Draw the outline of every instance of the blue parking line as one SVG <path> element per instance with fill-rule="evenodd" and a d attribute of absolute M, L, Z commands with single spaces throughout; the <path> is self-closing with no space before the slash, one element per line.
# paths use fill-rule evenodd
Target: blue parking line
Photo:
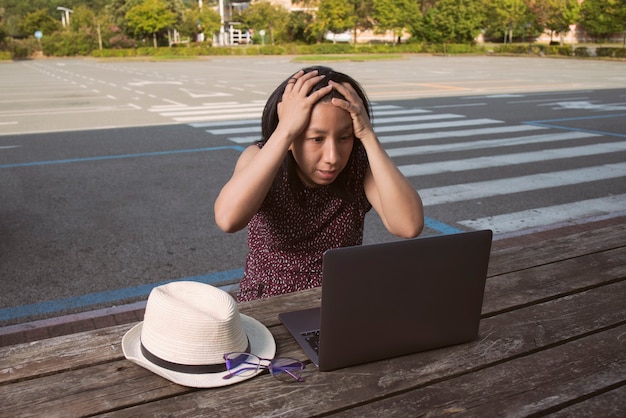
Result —
<path fill-rule="evenodd" d="M 195 276 L 157 283 L 103 292 L 95 293 L 69 298 L 47 301 L 21 306 L 0 309 L 0 321 L 8 321 L 26 317 L 54 313 L 72 309 L 83 308 L 104 303 L 116 303 L 123 300 L 140 297 L 147 297 L 153 288 L 174 281 L 194 281 L 214 285 L 224 284 L 242 277 L 243 275 L 243 269 L 230 270 L 203 275 Z"/>
<path fill-rule="evenodd" d="M 176 150 L 152 152 L 140 153 L 90 157 L 69 159 L 42 161 L 8 164 L 0 164 L 0 168 L 12 168 L 37 166 L 72 163 L 119 159 L 144 157 L 168 155 L 188 153 L 215 151 L 227 149 L 233 149 L 241 152 L 245 149 L 241 146 L 231 145 L 233 146 L 222 146 L 205 148 L 191 149 Z"/>
<path fill-rule="evenodd" d="M 548 120 L 527 121 L 522 123 L 541 127 L 588 133 L 616 137 L 626 138 L 626 134 L 617 133 L 580 128 L 564 126 L 558 123 L 577 121 L 609 118 L 626 117 L 626 114 L 614 114 L 610 115 L 600 115 L 580 117 L 570 118 L 564 118 Z"/>
<path fill-rule="evenodd" d="M 0 321 L 9 321 L 26 317 L 32 317 L 75 309 L 79 309 L 106 303 L 118 303 L 124 300 L 142 297 L 147 297 L 153 288 L 174 281 L 194 281 L 214 285 L 226 284 L 243 276 L 243 269 L 234 269 L 225 271 L 155 283 L 120 289 L 55 300 L 46 301 L 27 305 L 0 309 Z M 463 231 L 425 216 L 425 225 L 429 228 L 444 234 L 458 233 Z"/>
<path fill-rule="evenodd" d="M 437 231 L 443 234 L 451 234 L 463 232 L 463 231 L 452 226 L 448 225 L 429 217 L 424 217 L 425 226 L 429 228 Z"/>

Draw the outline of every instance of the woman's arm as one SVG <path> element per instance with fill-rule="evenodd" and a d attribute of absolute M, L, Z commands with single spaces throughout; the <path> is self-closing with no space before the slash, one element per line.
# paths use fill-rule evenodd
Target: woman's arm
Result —
<path fill-rule="evenodd" d="M 245 149 L 238 160 L 231 178 L 222 189 L 215 202 L 214 209 L 216 225 L 226 232 L 236 232 L 244 228 L 261 205 L 286 154 L 289 144 L 288 138 L 282 135 L 273 135 L 271 139 L 263 148 L 253 145 Z"/>
<path fill-rule="evenodd" d="M 282 102 L 278 104 L 279 123 L 274 132 L 262 148 L 251 146 L 244 151 L 237 162 L 231 178 L 222 189 L 215 202 L 214 208 L 216 224 L 223 230 L 227 232 L 235 232 L 244 228 L 260 207 L 268 192 L 291 144 L 307 127 L 312 109 L 317 101 L 331 90 L 330 86 L 323 88 L 308 96 L 308 91 L 324 76 L 318 76 L 316 71 L 305 73 L 301 71 L 293 76 L 285 88 L 282 98 Z"/>
<path fill-rule="evenodd" d="M 422 232 L 424 225 L 424 215 L 422 202 L 420 196 L 398 169 L 382 147 L 376 136 L 372 135 L 369 139 L 361 140 L 367 153 L 370 166 L 370 171 L 366 174 L 364 186 L 368 199 L 381 218 L 385 226 L 390 233 L 403 238 L 412 238 L 417 236 Z"/>
<path fill-rule="evenodd" d="M 330 83 L 348 100 L 333 99 L 332 103 L 349 112 L 353 120 L 354 134 L 362 143 L 366 151 L 370 167 L 364 182 L 365 191 L 368 199 L 381 218 L 385 226 L 390 233 L 403 238 L 413 238 L 420 234 L 423 229 L 424 223 L 423 205 L 420 196 L 398 169 L 383 148 L 373 130 L 362 101 L 351 86 L 347 84 Z"/>

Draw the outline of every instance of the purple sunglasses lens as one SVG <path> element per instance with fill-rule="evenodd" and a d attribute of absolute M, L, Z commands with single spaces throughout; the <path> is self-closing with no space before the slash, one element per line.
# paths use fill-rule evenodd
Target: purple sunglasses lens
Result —
<path fill-rule="evenodd" d="M 294 359 L 286 358 L 277 358 L 272 361 L 270 367 L 270 371 L 273 376 L 280 380 L 287 381 L 304 381 L 304 379 L 299 376 L 298 372 L 304 370 L 305 366 L 304 364 Z"/>

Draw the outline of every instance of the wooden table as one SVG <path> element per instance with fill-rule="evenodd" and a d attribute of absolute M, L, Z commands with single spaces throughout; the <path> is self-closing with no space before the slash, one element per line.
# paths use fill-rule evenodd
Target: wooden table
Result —
<path fill-rule="evenodd" d="M 350 417 L 440 415 L 458 413 L 475 417 L 547 415 L 565 417 L 585 415 L 599 417 L 626 416 L 626 225 L 617 225 L 547 240 L 523 247 L 512 247 L 493 251 L 491 259 L 479 339 L 470 343 L 324 373 L 308 364 L 304 383 L 282 383 L 266 374 L 233 386 L 216 389 L 196 390 L 173 384 L 124 359 L 120 346 L 121 337 L 130 328 L 130 324 L 0 348 L 0 416 L 12 417 L 25 416 L 65 417 L 91 415 L 136 417 L 155 416 L 308 416 L 323 414 Z M 277 318 L 278 313 L 285 310 L 319 305 L 320 291 L 316 289 L 241 305 L 241 311 L 258 319 L 268 326 L 276 339 L 279 355 L 306 359 Z"/>

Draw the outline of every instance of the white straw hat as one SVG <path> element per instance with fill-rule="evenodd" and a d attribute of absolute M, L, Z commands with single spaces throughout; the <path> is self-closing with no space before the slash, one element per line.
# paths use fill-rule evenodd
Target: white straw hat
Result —
<path fill-rule="evenodd" d="M 249 352 L 261 358 L 273 358 L 276 350 L 274 338 L 268 329 L 258 321 L 250 317 L 239 313 L 236 302 L 228 293 L 209 285 L 197 282 L 181 281 L 166 284 L 154 288 L 149 295 L 143 321 L 129 330 L 122 339 L 122 349 L 127 359 L 175 383 L 186 386 L 203 388 L 224 386 L 242 381 L 254 376 L 234 376 L 228 379 L 222 379 L 227 373 L 223 356 L 227 352 Z"/>

